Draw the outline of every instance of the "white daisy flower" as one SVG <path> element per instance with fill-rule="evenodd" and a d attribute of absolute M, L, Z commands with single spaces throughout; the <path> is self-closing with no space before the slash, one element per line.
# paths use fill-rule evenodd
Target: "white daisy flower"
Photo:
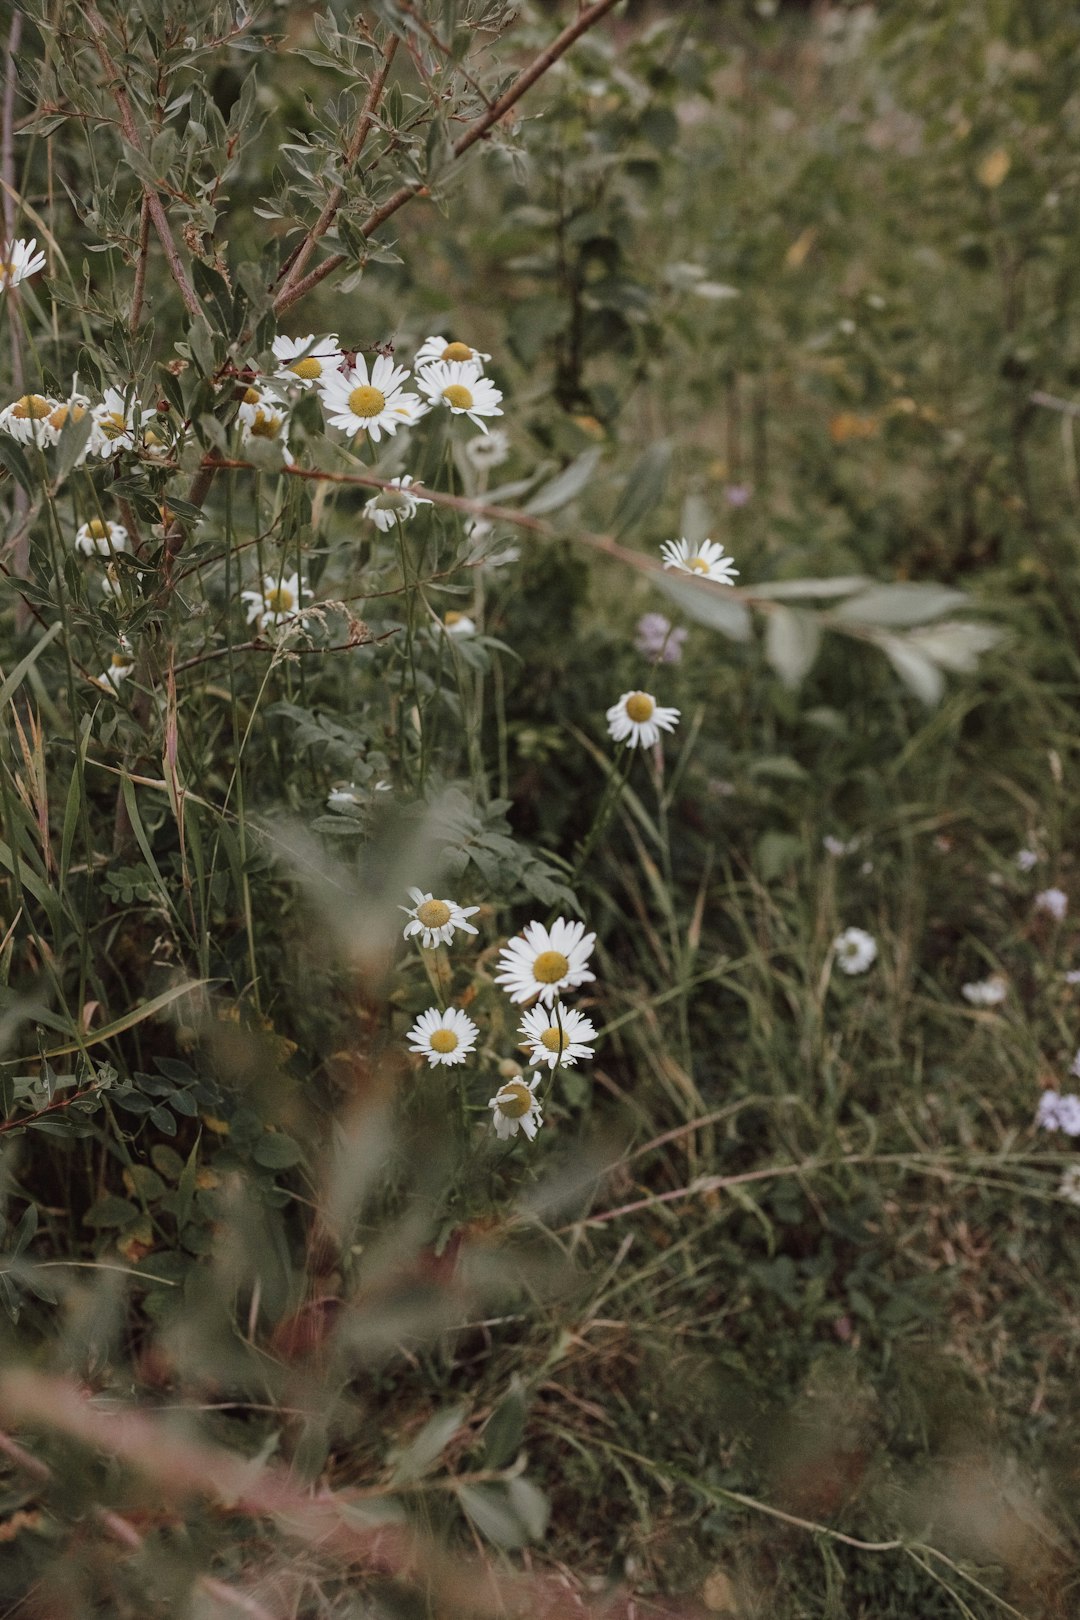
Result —
<path fill-rule="evenodd" d="M 445 362 L 474 363 L 479 371 L 483 362 L 490 361 L 490 354 L 482 353 L 459 341 L 451 342 L 441 336 L 429 336 L 420 347 L 415 356 L 414 365 L 418 370 L 437 362 Z"/>
<path fill-rule="evenodd" d="M 116 552 L 126 550 L 130 541 L 126 527 L 110 520 L 92 519 L 82 524 L 76 532 L 74 545 L 86 556 L 96 555 L 109 556 Z"/>
<path fill-rule="evenodd" d="M 532 1141 L 543 1122 L 541 1101 L 535 1096 L 535 1089 L 539 1082 L 539 1075 L 529 1080 L 519 1076 L 510 1080 L 488 1101 L 493 1113 L 493 1123 L 497 1136 L 504 1141 L 516 1135 L 519 1129 Z"/>
<path fill-rule="evenodd" d="M 876 960 L 878 952 L 875 940 L 869 933 L 856 927 L 849 927 L 836 937 L 832 944 L 837 965 L 846 975 L 856 975 L 866 972 Z"/>
<path fill-rule="evenodd" d="M 122 650 L 112 654 L 109 667 L 98 677 L 98 683 L 107 685 L 114 689 L 118 689 L 121 683 L 131 675 L 135 664 L 135 657 L 130 651 Z"/>
<path fill-rule="evenodd" d="M 327 373 L 333 373 L 339 369 L 344 357 L 338 345 L 339 341 L 336 334 L 317 338 L 313 333 L 304 338 L 296 339 L 283 336 L 275 338 L 272 345 L 272 352 L 280 364 L 275 376 L 281 380 L 294 385 L 298 384 L 306 389 L 317 383 Z"/>
<path fill-rule="evenodd" d="M 284 460 L 291 465 L 293 460 L 288 444 L 288 415 L 284 404 L 273 390 L 248 386 L 238 408 L 237 417 L 241 430 L 241 442 L 246 445 L 255 439 L 278 443 L 281 447 Z"/>
<path fill-rule="evenodd" d="M 725 548 L 722 544 L 707 539 L 696 545 L 685 538 L 663 543 L 660 548 L 665 570 L 672 570 L 692 574 L 720 583 L 731 584 L 738 574 L 732 558 L 724 556 Z"/>
<path fill-rule="evenodd" d="M 499 403 L 504 397 L 491 381 L 483 376 L 478 363 L 438 360 L 418 373 L 418 384 L 432 406 L 445 405 L 454 414 L 464 414 L 484 432 L 488 431 L 484 418 L 503 414 Z"/>
<path fill-rule="evenodd" d="M 448 634 L 460 637 L 470 637 L 476 633 L 477 627 L 474 620 L 467 614 L 454 610 L 450 610 L 445 614 L 442 622 L 443 628 Z"/>
<path fill-rule="evenodd" d="M 549 1068 L 574 1066 L 579 1058 L 592 1059 L 593 1043 L 597 1038 L 597 1033 L 591 1021 L 573 1008 L 566 1008 L 557 1002 L 549 1009 L 535 1007 L 524 1014 L 519 1029 L 530 1049 L 530 1064 L 535 1065 L 546 1064 Z"/>
<path fill-rule="evenodd" d="M 581 921 L 570 922 L 560 917 L 548 928 L 538 920 L 527 924 L 521 935 L 511 939 L 502 950 L 496 965 L 501 971 L 495 974 L 495 983 L 503 985 L 512 1002 L 521 1004 L 537 998 L 549 1007 L 561 993 L 596 979 L 586 965 L 595 945 L 595 933 L 586 933 Z"/>
<path fill-rule="evenodd" d="M 55 444 L 57 435 L 49 420 L 50 416 L 58 407 L 58 402 L 44 395 L 34 393 L 23 395 L 0 411 L 0 428 L 21 443 L 36 443 L 42 446 Z"/>
<path fill-rule="evenodd" d="M 36 252 L 36 238 L 17 239 L 5 245 L 0 252 L 0 290 L 17 285 L 26 278 L 35 274 L 45 267 L 46 257 L 43 252 Z"/>
<path fill-rule="evenodd" d="M 134 450 L 145 424 L 154 418 L 155 411 L 141 409 L 136 398 L 128 400 L 115 388 L 108 388 L 101 403 L 92 408 L 91 413 L 94 424 L 89 444 L 89 453 L 98 455 L 103 458 L 111 456 L 122 450 Z"/>
<path fill-rule="evenodd" d="M 102 594 L 107 597 L 119 599 L 123 597 L 123 588 L 120 581 L 119 573 L 114 564 L 107 564 L 101 583 Z"/>
<path fill-rule="evenodd" d="M 408 1033 L 410 1051 L 425 1055 L 430 1066 L 462 1064 L 474 1050 L 478 1034 L 478 1026 L 459 1008 L 450 1008 L 444 1011 L 432 1007 L 421 1015 Z"/>
<path fill-rule="evenodd" d="M 304 597 L 311 595 L 306 581 L 302 580 L 294 573 L 286 578 L 277 579 L 270 575 L 264 576 L 262 588 L 242 590 L 241 597 L 247 605 L 247 621 L 249 625 L 258 624 L 260 629 L 266 626 L 275 627 L 298 618 L 302 624 L 306 616 L 301 610 Z"/>
<path fill-rule="evenodd" d="M 434 504 L 430 500 L 416 495 L 410 488 L 414 481 L 410 474 L 390 480 L 391 487 L 381 491 L 365 504 L 364 512 L 381 532 L 390 532 L 397 522 L 404 522 L 413 518 L 420 506 Z"/>
<path fill-rule="evenodd" d="M 483 472 L 493 469 L 505 463 L 509 458 L 511 446 L 508 435 L 500 429 L 492 429 L 483 437 L 474 437 L 465 442 L 463 449 L 466 458 L 475 470 Z"/>
<path fill-rule="evenodd" d="M 424 948 L 432 950 L 441 944 L 450 944 L 457 929 L 476 936 L 478 929 L 466 920 L 480 910 L 477 906 L 463 908 L 452 900 L 439 899 L 417 888 L 410 888 L 408 892 L 413 902 L 412 908 L 401 906 L 410 919 L 403 930 L 403 937 L 407 939 L 419 934 Z"/>
<path fill-rule="evenodd" d="M 672 732 L 678 723 L 681 712 L 676 708 L 659 706 L 652 695 L 643 691 L 632 691 L 622 694 L 618 702 L 606 711 L 609 735 L 617 742 L 626 742 L 631 747 L 652 747 L 658 742 L 661 730 Z"/>
<path fill-rule="evenodd" d="M 390 357 L 381 355 L 374 360 L 369 372 L 365 357 L 359 356 L 350 370 L 325 373 L 316 384 L 329 424 L 353 436 L 363 429 L 374 442 L 378 442 L 384 432 L 392 436 L 400 426 L 410 426 L 429 409 L 417 395 L 401 391 L 409 376 L 409 371 L 395 365 Z"/>
<path fill-rule="evenodd" d="M 1073 1163 L 1064 1170 L 1058 1188 L 1059 1197 L 1072 1204 L 1080 1206 L 1080 1163 Z"/>
<path fill-rule="evenodd" d="M 52 443 L 58 442 L 61 431 L 68 422 L 78 423 L 86 417 L 90 410 L 89 398 L 78 390 L 76 379 L 71 393 L 66 400 L 57 402 L 47 418 L 47 423 L 53 434 Z M 82 465 L 91 452 L 93 437 L 92 432 L 76 458 L 75 465 Z"/>
<path fill-rule="evenodd" d="M 1061 888 L 1053 887 L 1037 893 L 1032 904 L 1035 910 L 1046 912 L 1056 921 L 1060 922 L 1065 918 L 1068 907 L 1068 896 Z"/>
<path fill-rule="evenodd" d="M 970 1005 L 980 1008 L 990 1008 L 1000 1005 L 1006 997 L 1008 986 L 1003 976 L 996 974 L 984 980 L 965 983 L 961 988 L 961 995 Z"/>

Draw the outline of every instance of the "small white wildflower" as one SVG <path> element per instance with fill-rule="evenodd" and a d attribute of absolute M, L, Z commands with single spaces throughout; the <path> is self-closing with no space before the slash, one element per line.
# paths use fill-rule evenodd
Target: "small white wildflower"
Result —
<path fill-rule="evenodd" d="M 135 664 L 135 658 L 129 650 L 121 650 L 112 655 L 109 666 L 104 670 L 99 678 L 99 684 L 105 684 L 115 690 L 126 679 L 131 675 Z"/>
<path fill-rule="evenodd" d="M 390 487 L 379 492 L 364 505 L 364 513 L 381 532 L 390 532 L 398 522 L 404 522 L 413 518 L 420 506 L 433 504 L 431 500 L 418 496 L 410 487 L 414 481 L 410 474 L 390 480 Z"/>
<path fill-rule="evenodd" d="M 327 796 L 326 805 L 327 809 L 334 812 L 347 812 L 361 807 L 362 799 L 354 784 L 350 783 L 346 786 L 333 788 Z"/>
<path fill-rule="evenodd" d="M 474 436 L 464 444 L 464 454 L 473 468 L 480 472 L 493 469 L 505 463 L 509 458 L 511 446 L 508 435 L 502 429 L 490 429 L 485 436 Z"/>
<path fill-rule="evenodd" d="M 1071 986 L 1080 985 L 1080 970 L 1069 970 L 1064 973 L 1063 977 L 1065 983 Z"/>
<path fill-rule="evenodd" d="M 1049 1131 L 1058 1130 L 1071 1137 L 1080 1136 L 1080 1098 L 1074 1094 L 1061 1094 L 1051 1089 L 1045 1089 L 1042 1094 L 1037 1108 L 1036 1123 L 1038 1127 Z"/>
<path fill-rule="evenodd" d="M 474 1049 L 478 1034 L 478 1026 L 459 1008 L 450 1008 L 444 1011 L 432 1007 L 424 1012 L 409 1031 L 410 1051 L 425 1055 L 430 1066 L 462 1064 Z"/>
<path fill-rule="evenodd" d="M 413 902 L 412 908 L 401 906 L 410 919 L 403 930 L 403 937 L 407 939 L 419 934 L 424 949 L 432 950 L 441 944 L 450 944 L 457 929 L 476 936 L 479 930 L 466 919 L 480 911 L 478 906 L 463 908 L 454 900 L 440 899 L 417 888 L 410 888 L 408 892 Z"/>
<path fill-rule="evenodd" d="M 273 354 L 280 364 L 275 376 L 282 381 L 308 389 L 327 373 L 338 370 L 344 358 L 335 334 L 317 338 L 313 333 L 304 338 L 294 339 L 283 336 L 275 338 L 272 345 Z"/>
<path fill-rule="evenodd" d="M 491 360 L 491 355 L 474 349 L 460 341 L 450 342 L 442 336 L 429 336 L 419 348 L 415 357 L 414 364 L 417 370 L 439 362 L 454 363 L 472 363 L 480 370 L 483 362 Z"/>
<path fill-rule="evenodd" d="M 856 851 L 860 845 L 857 838 L 845 841 L 840 839 L 833 835 L 829 834 L 823 837 L 822 845 L 826 853 L 836 858 L 840 858 Z"/>
<path fill-rule="evenodd" d="M 490 380 L 483 376 L 478 363 L 439 360 L 418 373 L 418 385 L 432 406 L 445 406 L 455 415 L 464 414 L 486 434 L 488 430 L 485 418 L 503 415 L 500 402 L 504 396 Z"/>
<path fill-rule="evenodd" d="M 364 356 L 358 356 L 355 365 L 348 370 L 325 373 L 316 384 L 329 424 L 353 436 L 363 429 L 375 443 L 379 442 L 383 433 L 394 435 L 399 427 L 410 426 L 430 408 L 417 395 L 402 390 L 410 374 L 406 369 L 396 366 L 390 356 L 378 355 L 369 369 Z"/>
<path fill-rule="evenodd" d="M 550 1068 L 575 1066 L 579 1058 L 592 1059 L 597 1033 L 591 1021 L 573 1008 L 565 1008 L 557 1001 L 550 1009 L 537 1007 L 524 1013 L 519 1029 L 530 1050 L 530 1065 L 546 1065 Z"/>
<path fill-rule="evenodd" d="M 536 998 L 549 1007 L 563 993 L 596 978 L 586 965 L 595 945 L 595 933 L 586 934 L 584 923 L 559 917 L 549 929 L 538 920 L 528 923 L 520 935 L 511 939 L 502 950 L 496 965 L 500 971 L 495 974 L 495 983 L 502 985 L 513 1003 L 529 1002 Z"/>
<path fill-rule="evenodd" d="M 1068 897 L 1062 889 L 1053 887 L 1039 892 L 1034 898 L 1033 906 L 1036 911 L 1046 912 L 1056 921 L 1061 922 L 1067 913 L 1068 905 Z"/>
<path fill-rule="evenodd" d="M 142 409 L 136 397 L 128 399 L 116 389 L 110 387 L 106 391 L 102 402 L 91 409 L 93 424 L 89 445 L 89 453 L 105 458 L 124 450 L 134 450 L 144 427 L 155 415 L 154 411 Z"/>
<path fill-rule="evenodd" d="M 706 539 L 697 545 L 684 538 L 677 541 L 664 542 L 661 546 L 664 570 L 674 570 L 685 573 L 699 575 L 703 578 L 725 584 L 731 584 L 738 574 L 732 558 L 724 556 L 725 548 L 723 544 Z"/>
<path fill-rule="evenodd" d="M 80 526 L 76 532 L 74 544 L 79 551 L 88 556 L 96 555 L 107 556 L 128 549 L 129 537 L 126 527 L 110 520 L 91 519 Z"/>
<path fill-rule="evenodd" d="M 43 447 L 56 443 L 57 433 L 48 420 L 60 403 L 42 394 L 32 393 L 21 396 L 0 411 L 0 428 L 21 443 L 35 443 Z"/>
<path fill-rule="evenodd" d="M 1080 1050 L 1078 1050 L 1074 1057 L 1069 1069 L 1069 1073 L 1072 1077 L 1080 1079 Z"/>
<path fill-rule="evenodd" d="M 652 695 L 643 691 L 632 691 L 622 694 L 619 700 L 606 711 L 609 735 L 617 742 L 626 742 L 629 747 L 652 747 L 658 742 L 661 730 L 673 733 L 681 715 L 679 709 L 660 706 Z"/>
<path fill-rule="evenodd" d="M 978 1008 L 990 1008 L 1000 1005 L 1006 998 L 1008 986 L 1002 975 L 994 974 L 984 980 L 965 983 L 961 988 L 961 994 L 968 1003 Z"/>
<path fill-rule="evenodd" d="M 1074 1163 L 1066 1168 L 1061 1177 L 1058 1190 L 1059 1196 L 1066 1201 L 1080 1207 L 1080 1163 Z"/>
<path fill-rule="evenodd" d="M 1015 861 L 1018 868 L 1023 874 L 1032 870 L 1038 863 L 1039 857 L 1035 851 L 1026 847 L 1021 849 L 1016 853 Z"/>
<path fill-rule="evenodd" d="M 264 576 L 262 589 L 248 589 L 241 592 L 241 598 L 247 605 L 247 621 L 249 625 L 258 624 L 261 629 L 266 625 L 274 627 L 298 618 L 302 624 L 306 616 L 301 610 L 304 597 L 310 594 L 307 584 L 295 573 L 286 578 L 276 579 L 270 575 Z"/>
<path fill-rule="evenodd" d="M 476 634 L 477 627 L 474 620 L 467 614 L 454 610 L 449 610 L 444 616 L 442 623 L 443 628 L 447 634 L 459 637 L 470 637 Z"/>
<path fill-rule="evenodd" d="M 0 252 L 0 290 L 16 286 L 26 278 L 35 274 L 45 267 L 46 259 L 44 252 L 36 251 L 36 238 L 14 240 L 4 245 Z"/>
<path fill-rule="evenodd" d="M 511 1078 L 490 1100 L 488 1105 L 493 1111 L 493 1123 L 497 1136 L 502 1140 L 507 1140 L 522 1130 L 529 1140 L 533 1140 L 543 1122 L 541 1103 L 534 1093 L 539 1080 L 537 1076 L 527 1082 L 524 1077 Z"/>
<path fill-rule="evenodd" d="M 878 955 L 878 948 L 872 935 L 858 927 L 848 927 L 832 942 L 837 966 L 847 975 L 856 975 L 864 973 L 872 966 Z"/>

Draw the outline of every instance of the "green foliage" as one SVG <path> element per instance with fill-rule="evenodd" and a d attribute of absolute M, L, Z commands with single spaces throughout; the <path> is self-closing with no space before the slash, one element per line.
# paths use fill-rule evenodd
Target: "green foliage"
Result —
<path fill-rule="evenodd" d="M 1050 7 L 831 7 L 811 15 L 724 3 L 652 16 L 467 0 L 306 9 L 38 0 L 18 6 L 0 143 L 9 239 L 36 231 L 48 268 L 1 290 L 0 503 L 4 575 L 0 605 L 0 1302 L 4 1315 L 0 1608 L 82 1615 L 465 1613 L 481 1589 L 500 1612 L 558 1613 L 614 1576 L 613 1617 L 658 1604 L 785 1616 L 1067 1614 L 1075 1434 L 1067 1137 L 1030 1134 L 1040 1089 L 1072 1083 L 1075 924 L 1035 905 L 1038 890 L 1075 891 L 1077 611 L 1075 407 L 1075 30 Z M 435 332 L 477 348 L 503 407 L 482 425 L 442 405 L 346 432 L 304 362 L 403 363 Z M 595 1059 L 529 1068 L 519 1017 L 496 979 L 506 938 L 560 915 L 598 935 L 575 1003 L 597 1026 Z M 604 712 L 644 687 L 681 716 L 659 748 L 615 748 Z M 426 1009 L 457 1008 L 478 1030 L 466 1065 L 428 1065 L 406 1043 Z M 660 542 L 720 537 L 740 570 L 734 586 L 660 568 Z M 410 888 L 476 909 L 448 946 L 403 938 Z M 543 1130 L 497 1137 L 489 1097 L 539 1075 Z M 852 923 L 873 931 L 879 956 L 865 976 L 840 973 L 833 941 Z M 999 973 L 1003 1003 L 978 1007 L 961 990 Z"/>

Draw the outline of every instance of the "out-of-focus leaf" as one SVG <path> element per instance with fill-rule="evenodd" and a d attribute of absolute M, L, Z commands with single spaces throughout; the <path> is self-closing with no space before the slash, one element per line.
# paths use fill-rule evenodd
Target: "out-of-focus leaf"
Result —
<path fill-rule="evenodd" d="M 611 525 L 616 535 L 622 535 L 631 530 L 661 502 L 665 493 L 672 455 L 671 441 L 663 440 L 651 446 L 640 459 L 629 476 L 618 501 Z"/>
<path fill-rule="evenodd" d="M 253 1150 L 253 1158 L 262 1168 L 275 1169 L 287 1169 L 298 1163 L 303 1156 L 302 1150 L 292 1138 L 282 1133 L 267 1133 L 256 1144 Z"/>
<path fill-rule="evenodd" d="M 1001 632 L 997 627 L 982 623 L 955 621 L 947 621 L 937 625 L 913 631 L 906 639 L 905 645 L 915 649 L 938 666 L 957 673 L 967 673 L 977 667 L 978 658 L 1001 640 Z"/>
<path fill-rule="evenodd" d="M 909 690 L 928 706 L 934 706 L 940 699 L 944 689 L 944 678 L 939 669 L 929 658 L 906 641 L 891 637 L 882 637 L 878 643 L 895 670 Z"/>
<path fill-rule="evenodd" d="M 437 1413 L 427 1421 L 411 1442 L 398 1454 L 391 1476 L 391 1484 L 399 1484 L 422 1477 L 437 1461 L 453 1437 L 461 1428 L 465 1413 L 465 1406 L 457 1405 Z"/>
<path fill-rule="evenodd" d="M 503 1468 L 515 1459 L 521 1445 L 524 1431 L 525 1403 L 521 1389 L 515 1385 L 498 1405 L 484 1428 L 483 1435 L 486 1466 L 490 1468 Z"/>
<path fill-rule="evenodd" d="M 766 655 L 771 666 L 788 687 L 797 688 L 812 666 L 819 650 L 821 635 L 820 624 L 814 615 L 781 607 L 769 613 L 766 634 Z"/>
<path fill-rule="evenodd" d="M 498 1485 L 467 1486 L 458 1486 L 457 1494 L 462 1507 L 482 1534 L 497 1547 L 510 1550 L 523 1546 L 532 1538 L 531 1531 L 513 1504 L 505 1487 Z"/>
<path fill-rule="evenodd" d="M 574 500 L 588 485 L 603 452 L 600 447 L 593 447 L 586 450 L 551 480 L 540 488 L 525 505 L 524 512 L 530 515 L 542 515 L 556 510 Z"/>
<path fill-rule="evenodd" d="M 839 576 L 832 578 L 812 578 L 776 581 L 752 585 L 753 596 L 771 600 L 800 600 L 823 599 L 851 594 L 864 589 L 871 583 L 866 576 Z"/>
<path fill-rule="evenodd" d="M 696 583 L 689 580 L 671 578 L 661 574 L 655 582 L 689 617 L 710 628 L 718 630 L 732 640 L 744 642 L 750 641 L 752 625 L 750 613 L 739 599 L 730 595 L 725 587 L 707 582 Z"/>
<path fill-rule="evenodd" d="M 850 598 L 834 610 L 838 618 L 869 625 L 897 628 L 922 624 L 941 617 L 968 602 L 966 594 L 949 587 L 932 583 L 901 582 L 896 584 L 874 586 L 862 594 Z"/>

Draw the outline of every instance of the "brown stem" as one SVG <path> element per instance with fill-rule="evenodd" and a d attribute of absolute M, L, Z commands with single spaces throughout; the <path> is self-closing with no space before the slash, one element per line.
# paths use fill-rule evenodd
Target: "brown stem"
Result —
<path fill-rule="evenodd" d="M 141 207 L 139 242 L 135 271 L 135 278 L 129 327 L 132 337 L 136 332 L 139 324 L 144 293 L 149 242 L 150 215 L 148 197 L 145 191 Z"/>
<path fill-rule="evenodd" d="M 461 156 L 486 134 L 575 42 L 613 8 L 618 0 L 595 0 L 519 75 L 507 89 L 453 144 L 451 151 L 455 159 Z M 275 302 L 275 312 L 280 313 L 298 301 L 335 269 L 346 261 L 346 254 L 334 254 L 306 276 L 280 291 Z M 428 190 L 422 181 L 407 182 L 369 214 L 358 230 L 365 239 L 413 197 Z"/>
<path fill-rule="evenodd" d="M 302 275 L 316 244 L 334 221 L 346 195 L 346 185 L 340 184 L 334 187 L 318 218 L 296 250 L 285 263 L 279 276 L 281 284 L 275 300 L 275 307 Z M 374 121 L 375 111 L 381 98 L 399 43 L 397 35 L 391 37 L 380 65 L 373 76 L 357 127 L 346 151 L 343 168 L 347 174 L 361 154 Z"/>
<path fill-rule="evenodd" d="M 119 112 L 122 131 L 129 145 L 142 156 L 144 150 L 127 92 L 120 73 L 109 52 L 106 26 L 93 0 L 86 0 L 84 11 L 102 67 L 109 81 L 109 87 Z M 161 199 L 151 184 L 143 181 L 144 201 L 169 265 L 174 281 L 189 312 L 197 319 L 206 320 L 206 315 L 198 299 L 181 258 Z"/>

